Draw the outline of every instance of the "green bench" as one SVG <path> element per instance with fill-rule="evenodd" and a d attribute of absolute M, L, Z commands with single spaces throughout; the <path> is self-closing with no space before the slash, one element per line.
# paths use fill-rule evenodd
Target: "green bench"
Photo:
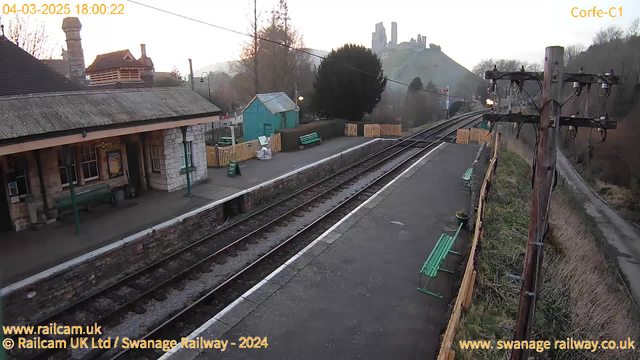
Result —
<path fill-rule="evenodd" d="M 230 146 L 233 144 L 233 140 L 232 137 L 221 137 L 219 141 L 217 143 L 219 147 L 225 147 Z"/>
<path fill-rule="evenodd" d="M 109 184 L 102 184 L 95 187 L 80 190 L 75 192 L 76 201 L 78 208 L 83 207 L 90 212 L 92 207 L 90 206 L 106 202 L 111 202 L 112 196 Z M 58 212 L 58 216 L 61 220 L 64 213 L 73 212 L 73 207 L 70 194 L 65 196 L 59 197 L 54 199 Z"/>
<path fill-rule="evenodd" d="M 422 292 L 439 298 L 444 298 L 441 294 L 432 292 L 426 289 L 426 287 L 430 279 L 437 277 L 438 271 L 442 271 L 450 273 L 454 272 L 451 270 L 440 268 L 444 260 L 449 253 L 457 255 L 461 255 L 461 253 L 450 249 L 452 247 L 462 227 L 461 223 L 453 236 L 443 233 L 426 261 L 423 265 L 419 273 L 420 275 L 420 281 L 417 290 Z M 428 278 L 422 286 L 422 278 L 423 275 Z"/>
<path fill-rule="evenodd" d="M 462 177 L 461 180 L 461 189 L 470 190 L 471 190 L 471 182 L 474 170 L 473 166 L 470 166 L 465 172 Z"/>
<path fill-rule="evenodd" d="M 310 134 L 300 136 L 300 142 L 303 147 L 317 142 L 321 144 L 322 140 L 319 135 L 315 132 Z"/>

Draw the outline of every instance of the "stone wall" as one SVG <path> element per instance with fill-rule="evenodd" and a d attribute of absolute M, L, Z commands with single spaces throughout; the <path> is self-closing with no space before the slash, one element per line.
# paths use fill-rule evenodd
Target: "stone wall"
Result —
<path fill-rule="evenodd" d="M 179 189 L 186 188 L 187 184 L 185 171 L 182 167 L 182 163 L 180 156 L 183 145 L 182 133 L 180 128 L 163 130 L 163 146 L 166 174 L 167 190 L 171 192 Z M 190 168 L 191 184 L 195 184 L 208 178 L 206 155 L 206 150 L 204 128 L 204 124 L 189 126 L 186 139 L 192 143 L 192 158 L 193 162 Z"/>
<path fill-rule="evenodd" d="M 107 287 L 128 275 L 200 239 L 213 232 L 216 226 L 223 223 L 223 206 L 221 204 L 208 210 L 165 227 L 147 233 L 133 240 L 126 242 L 122 240 L 97 256 L 93 256 L 89 253 L 80 258 L 78 264 L 63 271 L 52 274 L 7 294 L 0 294 L 3 298 L 3 323 L 14 325 L 36 322 L 60 310 L 69 304 Z"/>

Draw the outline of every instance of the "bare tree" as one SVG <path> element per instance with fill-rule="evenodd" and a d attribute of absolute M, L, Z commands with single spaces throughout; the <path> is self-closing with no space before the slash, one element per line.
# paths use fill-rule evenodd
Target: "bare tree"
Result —
<path fill-rule="evenodd" d="M 636 36 L 640 36 L 640 18 L 635 18 L 631 23 L 627 30 L 627 36 L 630 37 Z"/>
<path fill-rule="evenodd" d="M 573 44 L 566 47 L 565 46 L 564 55 L 564 63 L 566 67 L 568 65 L 577 58 L 579 54 L 585 51 L 585 47 L 583 44 L 577 43 L 579 44 Z"/>
<path fill-rule="evenodd" d="M 623 35 L 624 33 L 622 29 L 616 25 L 612 25 L 604 29 L 599 30 L 596 34 L 593 39 L 594 44 L 603 44 L 609 42 L 613 42 L 618 41 L 623 39 Z"/>
<path fill-rule="evenodd" d="M 235 82 L 241 89 L 243 93 L 250 93 L 253 95 L 260 93 L 261 88 L 259 76 L 261 41 L 259 41 L 260 33 L 260 19 L 261 13 L 257 9 L 257 0 L 253 0 L 252 8 L 253 16 L 248 19 L 249 25 L 249 31 L 252 38 L 251 42 L 245 42 L 241 51 L 240 59 L 232 64 L 233 72 L 239 74 Z"/>
<path fill-rule="evenodd" d="M 540 62 L 525 62 L 522 64 L 527 72 L 542 72 L 543 70 L 543 64 Z"/>
<path fill-rule="evenodd" d="M 4 31 L 6 38 L 13 42 L 19 47 L 30 54 L 39 59 L 48 59 L 52 58 L 53 52 L 58 46 L 53 40 L 46 29 L 45 24 L 43 21 L 31 22 L 28 17 L 21 17 L 17 15 L 7 19 L 0 17 L 0 24 L 5 25 Z"/>

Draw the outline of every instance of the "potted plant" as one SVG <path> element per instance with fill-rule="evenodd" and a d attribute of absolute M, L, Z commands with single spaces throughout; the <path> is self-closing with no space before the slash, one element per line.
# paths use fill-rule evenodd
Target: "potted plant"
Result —
<path fill-rule="evenodd" d="M 463 225 L 463 227 L 465 227 L 469 218 L 469 215 L 464 211 L 466 210 L 460 210 L 456 212 L 456 217 L 458 221 L 458 223 Z"/>

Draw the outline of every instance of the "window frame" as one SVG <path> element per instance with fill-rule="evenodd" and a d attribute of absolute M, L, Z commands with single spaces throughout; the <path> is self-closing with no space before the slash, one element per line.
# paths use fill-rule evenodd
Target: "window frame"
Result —
<path fill-rule="evenodd" d="M 29 176 L 29 171 L 28 167 L 27 160 L 24 156 L 14 155 L 9 155 L 8 159 L 10 167 L 13 162 L 15 166 L 13 168 L 15 172 L 13 175 L 14 181 L 7 181 L 8 192 L 10 197 L 14 197 L 16 196 L 21 200 L 19 201 L 24 201 L 25 197 L 29 194 L 31 194 L 31 188 Z M 24 188 L 25 192 L 21 192 L 21 188 L 20 184 L 22 181 Z M 13 183 L 15 183 L 15 194 L 11 191 Z M 18 176 L 18 170 L 21 169 L 24 171 Z M 20 166 L 17 164 L 20 163 Z"/>
<path fill-rule="evenodd" d="M 84 177 L 84 181 L 90 181 L 100 179 L 100 174 L 99 159 L 96 147 L 93 145 L 82 145 L 80 150 L 81 154 L 81 167 L 83 176 L 85 176 L 84 170 L 84 165 L 89 163 L 95 162 L 96 166 L 96 170 L 97 174 L 94 176 L 88 177 Z M 85 155 L 89 155 L 93 154 L 95 158 L 91 160 L 85 161 Z M 85 154 L 85 149 L 89 149 L 93 151 Z M 88 164 L 89 173 L 92 172 Z"/>
<path fill-rule="evenodd" d="M 189 168 L 193 168 L 193 161 L 192 142 L 187 140 L 186 145 L 187 143 L 187 148 L 188 162 Z M 181 162 L 181 170 L 186 169 L 185 160 L 184 161 L 185 157 L 184 151 L 185 153 L 185 148 L 184 143 L 180 143 L 180 153 L 179 157 Z"/>
<path fill-rule="evenodd" d="M 64 158 L 63 151 L 60 147 L 57 152 L 58 167 L 59 171 L 59 177 L 60 175 L 60 170 L 64 168 L 66 172 L 66 166 L 64 163 Z M 72 153 L 73 157 L 72 158 L 73 162 L 72 166 L 73 168 L 73 172 L 75 175 L 75 181 L 73 181 L 73 184 L 76 185 L 78 184 L 78 178 L 77 165 L 75 149 L 72 149 Z M 63 189 L 70 186 L 70 182 L 62 183 L 62 176 L 60 178 L 61 185 Z M 69 174 L 67 171 L 66 175 L 67 177 L 67 182 L 69 179 Z M 59 164 L 62 163 L 62 166 Z"/>
<path fill-rule="evenodd" d="M 150 145 L 150 152 L 151 166 L 152 172 L 161 173 L 161 163 L 160 150 L 160 146 L 158 145 Z"/>

